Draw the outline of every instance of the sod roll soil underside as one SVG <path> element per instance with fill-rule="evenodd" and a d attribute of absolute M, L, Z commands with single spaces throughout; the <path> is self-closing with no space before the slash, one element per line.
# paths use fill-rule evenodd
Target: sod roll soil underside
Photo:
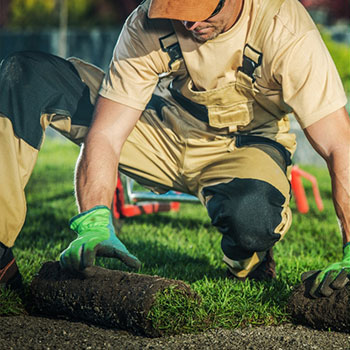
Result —
<path fill-rule="evenodd" d="M 300 323 L 316 329 L 341 331 L 350 333 L 350 286 L 349 282 L 342 290 L 335 290 L 330 297 L 325 297 L 313 298 L 309 296 L 308 292 L 311 286 L 312 280 L 306 281 L 295 288 L 289 300 L 288 309 L 295 323 Z"/>
<path fill-rule="evenodd" d="M 198 298 L 188 285 L 181 281 L 167 279 L 159 277 L 106 269 L 95 267 L 89 268 L 85 275 L 73 275 L 61 269 L 58 262 L 47 262 L 42 267 L 31 283 L 34 312 L 57 317 L 67 317 L 72 319 L 85 321 L 102 326 L 128 330 L 135 333 L 153 337 L 162 335 L 161 331 L 155 327 L 147 316 L 156 299 L 157 293 L 171 287 L 180 290 L 187 298 Z"/>

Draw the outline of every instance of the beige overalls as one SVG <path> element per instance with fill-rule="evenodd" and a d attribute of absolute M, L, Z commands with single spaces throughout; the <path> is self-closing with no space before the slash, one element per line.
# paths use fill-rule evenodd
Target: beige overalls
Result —
<path fill-rule="evenodd" d="M 173 60 L 172 65 L 173 70 L 178 72 L 176 79 L 172 80 L 169 87 L 157 89 L 163 99 L 154 103 L 163 104 L 161 108 L 153 108 L 151 102 L 125 144 L 120 162 L 121 170 L 156 191 L 161 192 L 172 189 L 196 195 L 205 206 L 211 198 L 203 196 L 203 191 L 206 187 L 229 182 L 236 178 L 261 180 L 272 185 L 285 197 L 279 223 L 274 232 L 280 234 L 282 238 L 291 225 L 291 211 L 289 207 L 290 195 L 290 186 L 288 180 L 289 164 L 273 146 L 253 140 L 247 145 L 238 145 L 238 139 L 252 129 L 258 116 L 254 116 L 253 104 L 256 98 L 255 78 L 253 74 L 259 74 L 262 57 L 260 53 L 265 33 L 283 0 L 264 1 L 248 37 L 244 52 L 249 64 L 254 65 L 250 77 L 239 68 L 235 81 L 217 89 L 202 91 L 196 90 L 191 79 L 186 76 L 186 83 L 183 84 L 181 70 L 185 69 L 183 62 L 190 66 L 186 51 L 182 50 L 183 60 Z M 265 256 L 265 252 L 260 252 L 247 259 L 236 261 L 224 255 L 224 260 L 231 272 L 240 277 L 244 277 L 257 266 L 259 261 Z M 177 35 L 167 37 L 166 45 L 173 47 L 177 40 L 182 47 L 181 36 L 182 24 L 178 22 L 174 24 Z M 294 137 L 290 136 L 289 150 L 292 154 L 295 144 Z M 281 124 L 288 123 L 285 115 L 281 114 L 279 118 Z"/>

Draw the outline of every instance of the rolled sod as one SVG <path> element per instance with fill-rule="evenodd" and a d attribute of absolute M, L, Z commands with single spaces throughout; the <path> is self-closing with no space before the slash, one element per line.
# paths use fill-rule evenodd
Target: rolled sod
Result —
<path fill-rule="evenodd" d="M 84 275 L 74 275 L 61 269 L 58 262 L 47 262 L 42 267 L 31 283 L 31 290 L 34 312 L 59 317 L 64 317 L 118 329 L 130 330 L 134 333 L 154 337 L 160 336 L 164 333 L 147 317 L 151 308 L 155 303 L 159 292 L 165 291 L 170 288 L 179 292 L 186 299 L 200 300 L 187 284 L 181 281 L 162 278 L 157 276 L 152 276 L 107 269 L 95 266 L 88 269 Z"/>
<path fill-rule="evenodd" d="M 309 296 L 308 291 L 311 287 L 312 281 L 305 280 L 305 282 L 297 286 L 293 291 L 288 302 L 288 309 L 295 323 L 303 324 L 319 330 L 330 330 L 346 332 L 350 332 L 350 286 L 349 282 L 342 290 L 335 290 L 330 297 L 325 297 L 313 298 Z"/>

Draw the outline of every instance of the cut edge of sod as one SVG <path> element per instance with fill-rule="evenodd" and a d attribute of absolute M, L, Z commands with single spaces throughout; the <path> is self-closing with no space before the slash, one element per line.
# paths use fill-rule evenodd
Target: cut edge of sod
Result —
<path fill-rule="evenodd" d="M 195 293 L 190 295 L 176 286 L 171 286 L 160 291 L 156 294 L 154 302 L 147 316 L 153 327 L 159 334 L 166 335 L 170 335 L 182 333 L 187 333 L 205 329 L 209 325 L 203 314 L 202 315 L 200 306 L 201 302 L 201 298 Z"/>

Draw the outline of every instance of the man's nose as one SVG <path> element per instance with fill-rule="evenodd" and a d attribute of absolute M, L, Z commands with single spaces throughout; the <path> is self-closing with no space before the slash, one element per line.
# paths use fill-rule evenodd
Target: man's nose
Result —
<path fill-rule="evenodd" d="M 184 21 L 182 21 L 182 22 L 184 26 L 187 30 L 192 31 L 198 26 L 200 22 Z"/>

